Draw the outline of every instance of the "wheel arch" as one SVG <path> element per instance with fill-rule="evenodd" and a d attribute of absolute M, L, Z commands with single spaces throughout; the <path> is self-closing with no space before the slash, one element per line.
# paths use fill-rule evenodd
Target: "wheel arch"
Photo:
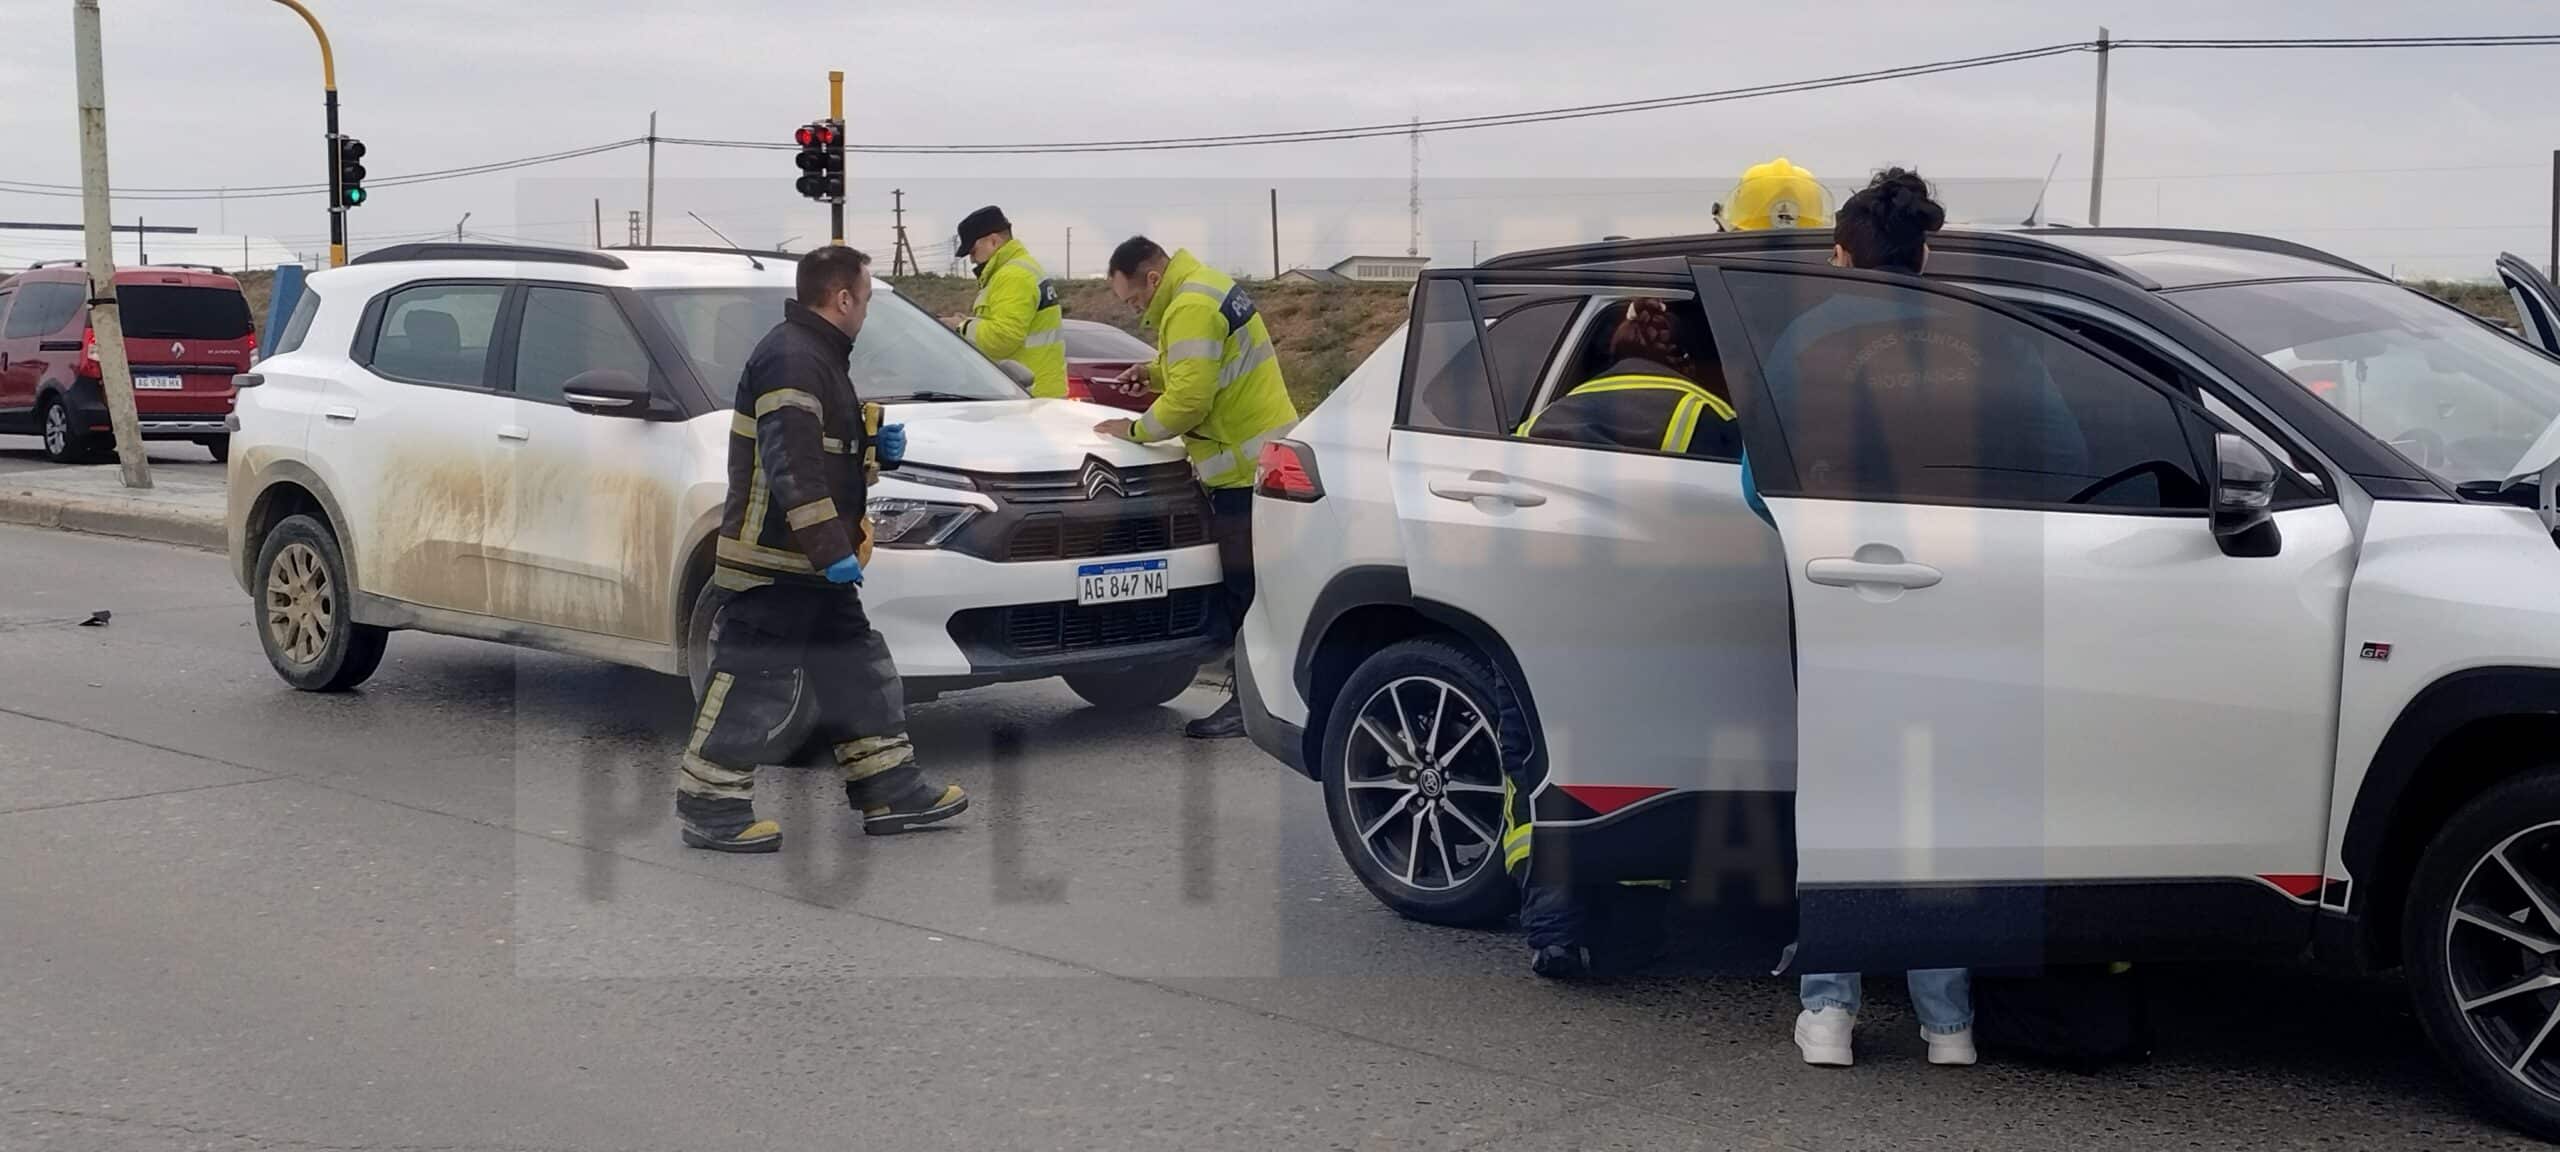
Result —
<path fill-rule="evenodd" d="M 270 463 L 259 478 L 257 491 L 243 517 L 240 553 L 235 558 L 235 576 L 244 590 L 254 592 L 256 585 L 254 570 L 266 536 L 291 515 L 308 514 L 317 517 L 339 541 L 341 557 L 351 585 L 359 592 L 364 589 L 356 552 L 346 537 L 349 522 L 328 486 L 313 470 L 299 461 L 281 460 Z"/>
<path fill-rule="evenodd" d="M 1537 706 L 1523 668 L 1497 630 L 1477 616 L 1454 606 L 1412 595 L 1408 570 L 1390 566 L 1357 566 L 1336 574 L 1319 595 L 1304 627 L 1291 677 L 1308 707 L 1304 753 L 1308 774 L 1322 779 L 1324 725 L 1345 682 L 1371 655 L 1401 641 L 1434 635 L 1464 643 L 1490 660 L 1525 715 L 1535 756 L 1543 757 Z"/>
<path fill-rule="evenodd" d="M 2428 686 L 2406 704 L 2378 748 L 2358 790 L 2341 843 L 2341 862 L 2356 881 L 2351 898 L 2357 925 L 2359 959 L 2379 968 L 2397 962 L 2403 908 L 2417 863 L 2434 831 L 2468 800 L 2534 766 L 2537 756 L 2560 757 L 2560 668 L 2484 667 L 2448 674 Z"/>

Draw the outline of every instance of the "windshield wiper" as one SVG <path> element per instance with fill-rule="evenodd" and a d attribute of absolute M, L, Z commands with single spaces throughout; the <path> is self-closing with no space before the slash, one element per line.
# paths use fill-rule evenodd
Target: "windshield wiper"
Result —
<path fill-rule="evenodd" d="M 988 397 L 974 396 L 945 391 L 931 390 L 921 390 L 916 392 L 878 397 L 879 402 L 887 403 L 896 402 L 971 402 L 989 399 Z"/>

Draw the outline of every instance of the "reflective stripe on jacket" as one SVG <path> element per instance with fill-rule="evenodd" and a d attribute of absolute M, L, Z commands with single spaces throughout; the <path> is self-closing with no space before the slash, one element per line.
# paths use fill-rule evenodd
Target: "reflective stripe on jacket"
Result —
<path fill-rule="evenodd" d="M 1262 447 L 1285 432 L 1298 418 L 1266 327 L 1251 298 L 1228 276 L 1203 265 L 1186 250 L 1174 253 L 1143 320 L 1156 332 L 1158 350 L 1153 377 L 1159 397 L 1133 424 L 1131 438 L 1145 444 L 1181 437 L 1201 481 L 1212 490 L 1251 487 Z"/>
<path fill-rule="evenodd" d="M 868 561 L 871 543 L 866 504 L 871 429 L 848 373 L 847 358 L 853 342 L 828 320 L 790 300 L 783 320 L 750 352 L 737 388 L 730 429 L 727 469 L 728 487 L 715 552 L 715 584 L 739 591 L 780 581 L 824 585 L 824 570 L 850 555 Z"/>
<path fill-rule="evenodd" d="M 1516 432 L 1517 436 L 1646 449 L 1686 455 L 1699 446 L 1697 434 L 1702 426 L 1720 429 L 1712 444 L 1739 444 L 1730 427 L 1735 412 L 1727 402 L 1691 381 L 1674 376 L 1645 373 L 1612 373 L 1587 381 L 1525 421 Z"/>
<path fill-rule="evenodd" d="M 1034 397 L 1064 398 L 1067 394 L 1063 314 L 1056 288 L 1019 239 L 1011 239 L 998 249 L 979 271 L 979 288 L 964 335 L 991 361 L 1016 360 L 1032 371 Z"/>

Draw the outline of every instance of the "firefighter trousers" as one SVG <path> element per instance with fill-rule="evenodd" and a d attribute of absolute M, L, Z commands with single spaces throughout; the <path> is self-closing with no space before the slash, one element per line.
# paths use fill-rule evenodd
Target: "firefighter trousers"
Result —
<path fill-rule="evenodd" d="M 806 747 L 811 761 L 821 747 L 845 776 L 849 796 L 857 805 L 896 798 L 921 782 L 906 729 L 902 683 L 884 639 L 870 626 L 856 588 L 777 583 L 736 593 L 719 607 L 711 635 L 710 676 L 680 765 L 679 794 L 714 800 L 751 799 L 755 766 L 766 763 L 795 763 Z M 797 739 L 790 721 L 803 694 L 809 695 L 815 718 L 806 741 Z"/>

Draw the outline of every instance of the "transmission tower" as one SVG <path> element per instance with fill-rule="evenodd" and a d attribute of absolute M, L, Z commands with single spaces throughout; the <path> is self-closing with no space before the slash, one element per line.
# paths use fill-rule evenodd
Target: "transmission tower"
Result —
<path fill-rule="evenodd" d="M 903 190 L 893 189 L 893 226 L 894 230 L 892 276 L 903 276 L 911 273 L 921 274 L 921 268 L 914 255 L 903 220 Z"/>
<path fill-rule="evenodd" d="M 1409 187 L 1409 233 L 1408 256 L 1418 256 L 1422 205 L 1420 194 L 1421 169 L 1419 119 L 1417 114 L 1413 119 L 1410 138 L 1411 173 Z"/>
<path fill-rule="evenodd" d="M 643 242 L 643 213 L 638 210 L 632 210 L 627 213 L 627 245 L 633 247 L 640 247 Z"/>

